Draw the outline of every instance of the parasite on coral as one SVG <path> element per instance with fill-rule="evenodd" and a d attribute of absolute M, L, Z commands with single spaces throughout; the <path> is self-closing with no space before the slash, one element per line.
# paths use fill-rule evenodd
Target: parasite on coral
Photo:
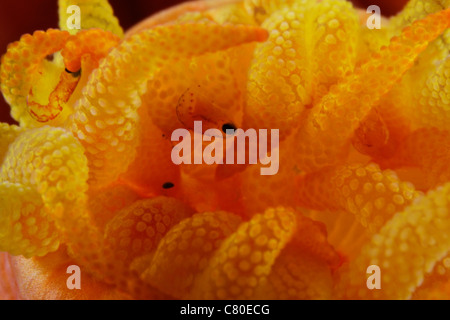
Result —
<path fill-rule="evenodd" d="M 8 46 L 0 65 L 1 91 L 17 124 L 0 124 L 0 298 L 17 299 L 449 299 L 450 170 L 449 96 L 450 2 L 446 0 L 411 0 L 394 18 L 384 18 L 381 30 L 366 28 L 366 11 L 356 8 L 347 0 L 227 0 L 190 2 L 155 15 L 124 33 L 107 0 L 59 0 L 59 28 L 27 34 Z M 277 155 L 279 167 L 275 175 L 260 175 L 265 163 L 226 164 L 227 147 L 214 154 L 216 163 L 173 163 L 171 133 L 180 128 L 185 134 L 187 147 L 195 143 L 198 120 L 212 133 L 207 139 L 222 142 L 249 130 L 279 130 L 279 142 L 264 149 L 268 157 Z M 83 271 L 83 290 L 70 290 L 66 285 L 68 265 L 78 265 Z M 76 4 L 81 10 L 81 31 L 67 28 L 67 6 Z M 375 265 L 381 270 L 379 289 L 367 288 L 367 267 Z M 200 142 L 197 150 L 182 155 L 190 159 L 211 147 Z"/>

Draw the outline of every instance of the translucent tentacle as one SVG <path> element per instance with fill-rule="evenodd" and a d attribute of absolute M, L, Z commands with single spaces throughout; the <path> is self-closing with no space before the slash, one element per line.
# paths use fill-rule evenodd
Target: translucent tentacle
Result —
<path fill-rule="evenodd" d="M 48 99 L 49 103 L 46 105 L 41 104 L 32 100 L 33 96 L 33 92 L 30 92 L 28 99 L 28 107 L 30 115 L 37 121 L 41 123 L 45 123 L 53 120 L 60 115 L 75 89 L 78 83 L 79 79 L 66 72 L 61 72 L 60 80 L 54 90 L 50 95 Z"/>
<path fill-rule="evenodd" d="M 448 162 L 450 158 L 450 132 L 433 128 L 424 128 L 415 131 L 405 138 L 392 158 L 382 162 L 383 166 L 391 168 L 401 168 L 405 166 L 411 167 L 415 167 L 421 170 L 422 184 L 428 189 L 447 182 L 450 176 L 450 171 L 448 167 Z"/>
<path fill-rule="evenodd" d="M 371 156 L 377 162 L 382 159 L 386 159 L 392 157 L 401 143 L 411 132 L 411 124 L 410 117 L 406 112 L 406 105 L 413 103 L 409 94 L 406 90 L 399 89 L 400 86 L 394 88 L 388 95 L 383 98 L 379 104 L 375 106 L 369 114 L 360 122 L 359 126 L 355 131 L 352 140 L 353 146 L 361 153 Z"/>
<path fill-rule="evenodd" d="M 339 267 L 341 263 L 341 258 L 334 248 L 329 242 L 327 229 L 325 224 L 305 216 L 298 212 L 296 218 L 296 231 L 290 244 L 295 247 L 297 251 L 305 252 L 312 257 L 324 263 L 331 268 Z"/>
<path fill-rule="evenodd" d="M 304 214 L 315 221 L 323 223 L 327 231 L 327 242 L 334 247 L 336 251 L 338 251 L 341 256 L 343 261 L 351 261 L 358 255 L 362 247 L 367 243 L 370 238 L 370 233 L 367 232 L 367 228 L 363 227 L 353 216 L 344 211 L 331 211 L 327 210 L 319 211 L 314 211 L 305 211 Z"/>

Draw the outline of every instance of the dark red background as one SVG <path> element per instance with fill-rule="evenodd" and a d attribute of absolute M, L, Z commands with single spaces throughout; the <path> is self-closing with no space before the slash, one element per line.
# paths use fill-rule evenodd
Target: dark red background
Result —
<path fill-rule="evenodd" d="M 9 0 L 2 3 L 0 7 L 0 56 L 4 53 L 8 44 L 19 39 L 22 34 L 31 33 L 36 30 L 45 30 L 52 27 L 54 28 L 58 27 L 57 8 L 57 0 Z M 175 4 L 183 2 L 179 0 L 109 0 L 122 26 L 125 30 L 146 17 L 160 10 L 171 6 Z M 379 5 L 384 15 L 390 15 L 400 10 L 407 0 L 352 0 L 356 5 L 364 7 L 371 5 Z M 9 107 L 1 96 L 0 101 L 0 121 L 5 122 L 14 123 L 9 114 Z"/>

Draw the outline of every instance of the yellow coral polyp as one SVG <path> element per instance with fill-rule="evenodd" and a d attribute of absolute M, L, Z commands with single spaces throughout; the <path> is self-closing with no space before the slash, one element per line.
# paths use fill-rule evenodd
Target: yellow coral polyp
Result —
<path fill-rule="evenodd" d="M 8 47 L 0 66 L 1 91 L 18 125 L 0 124 L 0 252 L 0 298 L 57 299 L 449 299 L 449 207 L 450 173 L 449 92 L 450 4 L 448 0 L 411 0 L 400 14 L 384 21 L 382 30 L 367 30 L 363 13 L 344 0 L 228 0 L 191 2 L 149 18 L 125 34 L 107 1 L 59 1 L 60 28 L 25 35 Z M 261 165 L 175 165 L 171 159 L 173 129 L 191 129 L 199 119 L 209 128 L 280 129 L 279 172 L 273 176 L 260 176 Z M 66 266 L 76 264 L 83 270 L 83 292 L 65 288 Z M 67 25 L 69 4 L 81 8 L 81 30 L 70 30 Z M 374 264 L 381 270 L 381 289 L 368 289 L 366 270 Z"/>

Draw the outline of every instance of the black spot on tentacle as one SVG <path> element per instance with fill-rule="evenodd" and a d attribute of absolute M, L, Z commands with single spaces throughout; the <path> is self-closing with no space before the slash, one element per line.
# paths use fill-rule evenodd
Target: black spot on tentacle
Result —
<path fill-rule="evenodd" d="M 81 69 L 75 72 L 72 72 L 66 68 L 65 67 L 65 72 L 66 72 L 70 74 L 74 77 L 79 77 L 81 74 Z"/>
<path fill-rule="evenodd" d="M 222 131 L 225 133 L 227 133 L 227 130 L 233 130 L 233 135 L 234 133 L 237 129 L 235 125 L 231 123 L 227 123 L 222 126 Z"/>
<path fill-rule="evenodd" d="M 174 187 L 174 184 L 171 182 L 167 182 L 163 184 L 162 187 L 164 189 L 170 189 Z"/>

